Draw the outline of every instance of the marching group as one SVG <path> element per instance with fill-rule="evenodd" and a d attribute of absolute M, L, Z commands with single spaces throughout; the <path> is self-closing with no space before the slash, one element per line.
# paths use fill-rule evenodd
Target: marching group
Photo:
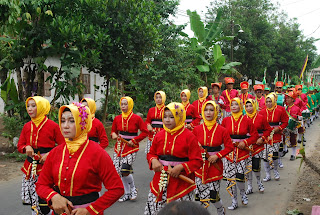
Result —
<path fill-rule="evenodd" d="M 227 209 L 234 210 L 238 208 L 237 188 L 239 189 L 242 205 L 248 205 L 248 195 L 253 193 L 253 174 L 256 180 L 258 191 L 263 193 L 265 189 L 263 183 L 271 180 L 271 170 L 276 181 L 280 179 L 278 168 L 284 168 L 280 159 L 288 153 L 288 148 L 292 149 L 290 160 L 295 160 L 297 145 L 305 146 L 304 132 L 318 116 L 320 96 L 319 87 L 306 87 L 302 85 L 286 86 L 281 82 L 275 83 L 275 92 L 270 93 L 270 89 L 264 85 L 253 85 L 254 93 L 249 93 L 249 82 L 240 82 L 241 92 L 233 88 L 235 80 L 230 77 L 225 77 L 226 89 L 221 93 L 222 83 L 211 83 L 212 95 L 208 95 L 208 87 L 198 87 L 198 99 L 191 104 L 189 101 L 191 94 L 187 88 L 180 93 L 181 102 L 175 102 L 165 105 L 166 95 L 163 91 L 157 91 L 154 95 L 156 106 L 149 109 L 146 121 L 133 112 L 134 101 L 130 96 L 122 97 L 119 104 L 122 113 L 114 118 L 111 131 L 111 138 L 116 140 L 112 160 L 105 150 L 109 143 L 103 124 L 95 117 L 96 103 L 90 97 L 59 108 L 59 126 L 46 116 L 50 110 L 50 102 L 44 98 L 37 95 L 26 99 L 26 108 L 31 120 L 24 125 L 18 144 L 18 151 L 27 154 L 27 158 L 22 169 L 23 173 L 21 194 L 23 203 L 31 206 L 33 214 L 101 214 L 116 201 L 123 202 L 137 199 L 138 191 L 134 182 L 132 166 L 139 150 L 139 142 L 148 137 L 145 152 L 149 169 L 154 171 L 145 208 L 145 215 L 158 214 L 168 203 L 178 201 L 196 201 L 206 209 L 211 203 L 215 206 L 218 215 L 224 215 L 226 210 L 219 196 L 221 180 L 226 180 L 226 188 L 233 202 Z M 264 166 L 265 178 L 261 177 L 261 162 Z M 101 194 L 102 182 L 107 191 Z"/>

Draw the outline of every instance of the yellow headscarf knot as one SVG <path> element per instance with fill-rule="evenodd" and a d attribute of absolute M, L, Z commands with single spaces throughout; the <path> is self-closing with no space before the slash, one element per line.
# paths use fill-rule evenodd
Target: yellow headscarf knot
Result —
<path fill-rule="evenodd" d="M 75 122 L 76 130 L 76 134 L 74 138 L 65 138 L 66 144 L 70 154 L 74 154 L 86 141 L 88 139 L 87 137 L 87 133 L 91 130 L 92 124 L 92 117 L 90 111 L 90 109 L 80 103 L 76 102 L 70 105 L 65 105 L 59 108 L 59 120 L 60 130 L 61 128 L 61 119 L 63 111 L 67 108 L 69 108 L 73 116 Z"/>
<path fill-rule="evenodd" d="M 173 102 L 173 103 L 168 104 L 165 108 L 165 110 L 170 110 L 174 117 L 176 125 L 176 127 L 172 129 L 167 128 L 164 123 L 163 125 L 164 129 L 171 134 L 173 134 L 185 126 L 186 114 L 186 112 L 183 105 L 180 103 Z M 164 114 L 162 119 L 163 121 L 164 116 Z"/>
<path fill-rule="evenodd" d="M 185 102 L 182 101 L 182 103 L 184 106 L 184 107 L 189 104 L 189 100 L 191 96 L 191 92 L 187 89 L 184 89 L 180 94 L 180 99 L 182 95 L 183 92 L 187 97 L 187 101 Z"/>
<path fill-rule="evenodd" d="M 96 103 L 93 99 L 89 98 L 83 98 L 81 101 L 81 103 L 85 101 L 88 103 L 88 106 L 90 110 L 92 118 L 93 120 L 95 117 L 96 107 Z"/>
<path fill-rule="evenodd" d="M 205 102 L 205 103 L 202 108 L 202 114 L 204 122 L 208 129 L 209 130 L 211 130 L 214 125 L 215 125 L 218 114 L 218 108 L 219 108 L 217 104 L 213 101 L 212 100 L 210 101 Z M 204 115 L 205 107 L 209 104 L 213 105 L 214 109 L 214 115 L 212 120 L 210 121 L 208 121 L 205 117 L 205 113 Z"/>
<path fill-rule="evenodd" d="M 277 105 L 276 100 L 276 94 L 275 93 L 271 93 L 267 95 L 265 101 L 265 103 L 267 99 L 270 98 L 272 102 L 272 107 L 270 108 L 267 107 L 267 110 L 272 111 L 276 106 Z"/>
<path fill-rule="evenodd" d="M 125 96 L 127 97 L 122 97 L 120 100 L 119 105 L 120 103 L 120 108 L 121 106 L 121 101 L 124 99 L 126 99 L 128 103 L 128 111 L 126 113 L 122 112 L 122 117 L 125 119 L 127 119 L 132 112 L 134 104 L 133 99 L 131 97 Z"/>
<path fill-rule="evenodd" d="M 27 110 L 28 102 L 29 100 L 33 99 L 35 101 L 37 108 L 37 113 L 35 118 L 31 118 L 31 119 L 38 128 L 38 125 L 44 120 L 45 116 L 49 113 L 50 109 L 50 104 L 48 100 L 40 96 L 34 96 L 32 97 L 27 98 L 26 103 L 26 108 Z"/>
<path fill-rule="evenodd" d="M 242 116 L 243 112 L 243 106 L 242 102 L 240 98 L 236 97 L 237 98 L 233 98 L 230 103 L 230 104 L 234 101 L 236 101 L 238 104 L 240 108 L 239 112 L 235 113 L 231 111 L 231 113 L 233 117 L 236 121 Z"/>
<path fill-rule="evenodd" d="M 156 100 L 156 95 L 159 94 L 160 94 L 162 99 L 162 103 L 160 105 L 156 104 L 157 108 L 159 108 L 159 109 L 165 106 L 166 96 L 165 92 L 161 91 L 157 91 L 154 95 L 154 100 Z"/>
<path fill-rule="evenodd" d="M 198 95 L 200 102 L 202 102 L 207 98 L 208 94 L 208 88 L 206 87 L 199 87 L 198 90 Z M 202 89 L 203 91 L 203 95 L 201 98 L 199 95 L 199 90 Z"/>
<path fill-rule="evenodd" d="M 250 117 L 251 119 L 256 115 L 257 111 L 257 104 L 255 100 L 249 98 L 249 99 L 246 100 L 246 105 L 248 102 L 252 104 L 253 108 L 253 112 L 251 114 L 247 112 L 247 111 L 245 108 L 246 114 L 246 115 Z"/>

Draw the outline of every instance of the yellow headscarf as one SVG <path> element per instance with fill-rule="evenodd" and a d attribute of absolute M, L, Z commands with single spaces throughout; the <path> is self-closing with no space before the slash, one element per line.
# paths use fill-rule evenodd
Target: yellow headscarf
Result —
<path fill-rule="evenodd" d="M 81 145 L 85 143 L 88 138 L 87 137 L 87 133 L 91 130 L 92 124 L 92 119 L 90 111 L 90 109 L 80 103 L 77 102 L 72 104 L 61 106 L 59 110 L 59 119 L 60 131 L 61 129 L 61 119 L 63 111 L 67 108 L 69 108 L 74 118 L 75 123 L 76 127 L 76 133 L 75 137 L 71 139 L 67 138 L 65 138 L 66 144 L 70 154 L 74 154 L 81 146 Z"/>
<path fill-rule="evenodd" d="M 42 122 L 45 117 L 49 112 L 51 107 L 49 101 L 46 99 L 40 96 L 35 96 L 27 98 L 26 103 L 26 108 L 27 110 L 28 101 L 32 99 L 35 101 L 37 108 L 37 113 L 35 118 L 31 118 L 31 119 L 35 124 L 38 128 L 38 125 Z"/>
<path fill-rule="evenodd" d="M 92 118 L 93 119 L 95 118 L 96 106 L 96 104 L 94 100 L 90 98 L 83 98 L 80 103 L 84 102 L 85 100 L 88 104 L 88 106 L 90 110 Z"/>
<path fill-rule="evenodd" d="M 205 102 L 205 103 L 202 108 L 202 114 L 204 122 L 208 129 L 211 130 L 214 125 L 215 125 L 218 114 L 218 106 L 215 102 L 211 100 L 212 101 L 209 101 Z M 208 104 L 212 104 L 214 108 L 214 113 L 213 120 L 209 121 L 206 119 L 204 114 L 205 108 Z"/>
<path fill-rule="evenodd" d="M 276 99 L 273 93 L 269 93 L 271 94 L 268 94 L 265 100 L 268 100 L 266 99 L 270 98 L 272 102 L 272 107 L 270 108 L 267 107 L 267 110 L 271 111 L 275 108 L 277 104 L 275 99 Z"/>
<path fill-rule="evenodd" d="M 238 104 L 240 108 L 239 112 L 235 113 L 231 111 L 231 113 L 233 117 L 236 121 L 242 116 L 243 112 L 243 105 L 241 100 L 239 99 L 241 98 L 235 97 L 237 98 L 233 98 L 230 103 L 230 107 L 232 102 L 232 101 L 236 101 Z"/>
<path fill-rule="evenodd" d="M 120 100 L 119 105 L 120 103 L 120 109 L 121 107 L 121 101 L 124 99 L 126 99 L 128 103 L 128 111 L 126 113 L 122 112 L 122 117 L 125 119 L 129 118 L 128 117 L 131 113 L 133 109 L 134 103 L 132 98 L 127 96 L 126 97 L 122 97 Z"/>
<path fill-rule="evenodd" d="M 166 95 L 165 92 L 161 91 L 157 91 L 154 95 L 154 100 L 156 100 L 156 95 L 159 94 L 161 95 L 162 100 L 162 104 L 158 105 L 157 103 L 156 105 L 158 109 L 159 107 L 159 109 L 163 107 L 165 104 L 166 99 Z"/>
<path fill-rule="evenodd" d="M 251 119 L 256 115 L 257 111 L 257 105 L 256 101 L 250 98 L 246 100 L 246 103 L 248 103 L 248 102 L 252 104 L 253 108 L 253 112 L 251 114 L 247 112 L 247 111 L 245 108 L 246 114 L 246 115 L 250 117 Z"/>
<path fill-rule="evenodd" d="M 197 93 L 198 91 L 198 95 L 200 102 L 202 102 L 207 98 L 208 94 L 208 88 L 206 87 L 199 87 Z M 203 91 L 203 97 L 200 97 L 199 94 L 199 90 L 202 89 Z"/>
<path fill-rule="evenodd" d="M 176 127 L 172 129 L 168 129 L 165 125 L 164 123 L 163 125 L 164 129 L 171 134 L 173 134 L 185 126 L 186 114 L 186 112 L 183 105 L 180 103 L 175 102 L 168 104 L 165 108 L 165 110 L 170 110 L 174 117 L 176 125 Z M 162 119 L 163 121 L 164 116 L 164 114 Z"/>
<path fill-rule="evenodd" d="M 180 99 L 183 92 L 187 97 L 187 101 L 185 102 L 182 101 L 182 103 L 185 107 L 188 103 L 189 105 L 189 100 L 191 96 L 191 92 L 187 89 L 183 89 L 185 90 L 181 91 L 180 95 Z"/>

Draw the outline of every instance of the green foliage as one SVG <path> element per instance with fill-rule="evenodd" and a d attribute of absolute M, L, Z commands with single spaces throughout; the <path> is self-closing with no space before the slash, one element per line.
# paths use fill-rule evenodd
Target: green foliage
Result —
<path fill-rule="evenodd" d="M 4 131 L 1 135 L 7 138 L 9 138 L 10 142 L 10 144 L 13 144 L 12 141 L 14 137 L 19 137 L 24 124 L 22 120 L 21 122 L 21 119 L 18 114 L 14 114 L 12 117 L 2 114 L 1 116 L 3 119 L 4 127 Z"/>
<path fill-rule="evenodd" d="M 190 39 L 190 45 L 197 54 L 196 63 L 196 67 L 200 73 L 202 73 L 206 83 L 208 83 L 208 75 L 210 82 L 217 82 L 222 73 L 231 72 L 237 72 L 233 68 L 233 66 L 242 65 L 238 62 L 232 62 L 226 65 L 226 60 L 222 53 L 220 45 L 217 42 L 222 41 L 232 40 L 234 38 L 231 36 L 224 36 L 221 27 L 220 23 L 222 15 L 222 11 L 218 9 L 215 19 L 211 22 L 206 25 L 201 21 L 200 17 L 196 11 L 192 12 L 188 9 L 187 13 L 189 16 L 191 29 L 196 37 Z"/>
<path fill-rule="evenodd" d="M 27 159 L 27 155 L 26 154 L 22 154 L 18 152 L 13 152 L 11 153 L 5 154 L 4 157 L 8 159 L 15 159 L 16 162 L 22 162 L 26 160 Z"/>
<path fill-rule="evenodd" d="M 301 211 L 297 210 L 299 209 L 296 209 L 292 210 L 288 210 L 287 209 L 286 214 L 291 215 L 301 215 L 302 214 Z"/>

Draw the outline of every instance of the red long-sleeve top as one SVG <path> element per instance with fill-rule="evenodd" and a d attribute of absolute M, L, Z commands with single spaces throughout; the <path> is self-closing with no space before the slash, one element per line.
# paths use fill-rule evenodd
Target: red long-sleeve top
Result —
<path fill-rule="evenodd" d="M 255 98 L 256 97 L 248 93 L 242 93 L 240 96 L 240 98 L 242 101 L 244 105 L 245 105 L 245 104 L 247 100 L 248 98 L 249 100 L 249 98 L 254 100 Z"/>
<path fill-rule="evenodd" d="M 142 132 L 138 135 L 134 136 L 131 140 L 136 146 L 131 147 L 126 144 L 121 144 L 121 148 L 119 149 L 116 144 L 114 148 L 114 150 L 120 158 L 119 156 L 124 157 L 135 152 L 139 151 L 139 142 L 143 140 L 144 138 L 148 136 L 148 131 L 144 122 L 141 117 L 137 115 L 132 112 L 125 120 L 121 115 L 116 116 L 114 120 L 112 125 L 111 134 L 115 132 L 118 136 L 120 132 L 127 132 L 132 134 L 136 133 L 137 134 L 139 129 Z"/>
<path fill-rule="evenodd" d="M 259 138 L 261 138 L 265 141 L 263 142 L 268 142 L 268 137 L 270 134 L 272 130 L 272 129 L 268 122 L 267 121 L 261 114 L 257 113 L 252 119 L 246 115 L 247 118 L 251 120 L 255 128 L 258 132 Z M 258 145 L 255 142 L 252 146 L 254 151 L 254 153 L 252 153 L 253 156 L 264 150 L 264 144 Z"/>
<path fill-rule="evenodd" d="M 299 97 L 303 102 L 306 107 L 308 103 L 308 100 L 307 95 L 302 93 L 303 94 L 299 95 Z"/>
<path fill-rule="evenodd" d="M 300 98 L 296 98 L 294 102 L 295 105 L 302 111 L 307 109 L 307 107 L 304 103 Z"/>
<path fill-rule="evenodd" d="M 259 111 L 264 110 L 262 109 L 266 108 L 265 103 L 265 97 L 263 96 L 259 99 L 258 97 L 256 98 L 258 102 L 259 107 Z"/>
<path fill-rule="evenodd" d="M 237 121 L 232 116 L 224 118 L 222 122 L 222 126 L 226 128 L 226 129 L 230 135 L 248 135 L 248 138 L 244 139 L 243 140 L 243 141 L 247 147 L 248 147 L 256 142 L 258 138 L 258 133 L 253 124 L 251 120 L 246 117 L 242 115 Z M 238 162 L 242 160 L 246 159 L 250 156 L 249 151 L 240 149 L 236 146 L 233 151 L 226 156 L 226 158 L 232 162 L 234 161 L 234 158 L 236 158 L 235 161 Z M 239 142 L 241 141 L 237 141 L 235 142 Z"/>
<path fill-rule="evenodd" d="M 209 100 L 212 100 L 216 102 L 216 104 L 217 104 L 219 105 L 221 109 L 225 109 L 226 107 L 226 102 L 224 98 L 224 97 L 217 95 L 219 96 L 210 95 L 208 96 Z M 219 103 L 219 101 L 221 98 L 222 103 Z"/>
<path fill-rule="evenodd" d="M 295 105 L 297 104 L 292 104 L 294 105 L 288 106 L 287 105 L 286 112 L 287 110 L 290 115 L 291 116 L 296 119 L 298 119 L 298 116 L 301 116 L 302 114 L 301 112 L 303 111 L 297 106 Z"/>
<path fill-rule="evenodd" d="M 203 146 L 208 147 L 216 147 L 218 148 L 224 145 L 224 149 L 220 150 L 216 155 L 220 158 L 224 157 L 235 149 L 233 145 L 229 134 L 226 129 L 217 123 L 212 127 L 210 132 L 207 127 L 204 123 L 198 126 L 194 128 L 193 133 L 197 138 L 199 143 Z M 223 164 L 221 159 L 218 159 L 216 163 L 220 168 L 218 169 L 207 160 L 206 159 L 201 168 L 195 172 L 196 176 L 202 179 L 203 184 L 222 179 L 223 169 Z"/>
<path fill-rule="evenodd" d="M 197 139 L 189 130 L 183 127 L 175 133 L 171 134 L 164 130 L 160 131 L 154 138 L 150 151 L 147 155 L 147 159 L 149 164 L 149 168 L 152 169 L 152 165 L 151 161 L 154 159 L 159 159 L 159 156 L 164 155 L 169 155 L 174 156 L 180 158 L 188 158 L 188 161 L 182 163 L 184 170 L 180 173 L 186 176 L 194 181 L 195 177 L 194 172 L 200 168 L 203 162 L 202 160 L 200 147 L 199 147 Z M 173 178 L 168 175 L 167 194 L 167 202 L 173 201 L 184 196 L 196 188 L 195 184 L 192 185 L 178 178 Z M 152 193 L 157 197 L 159 193 L 159 186 L 160 176 L 161 172 L 155 172 L 153 179 L 150 184 L 150 188 Z M 165 166 L 165 171 L 167 168 Z"/>
<path fill-rule="evenodd" d="M 109 143 L 107 135 L 104 127 L 101 121 L 96 118 L 94 118 L 94 120 L 92 122 L 92 127 L 89 133 L 88 134 L 89 139 L 95 141 L 95 142 L 99 142 L 100 145 L 104 150 L 107 146 L 108 148 Z"/>
<path fill-rule="evenodd" d="M 221 95 L 223 97 L 224 97 L 225 102 L 226 100 L 226 108 L 225 108 L 227 112 L 230 112 L 230 104 L 232 99 L 236 97 L 239 97 L 238 91 L 234 89 L 230 90 L 232 91 L 226 90 L 224 90 Z"/>
<path fill-rule="evenodd" d="M 150 108 L 148 112 L 146 122 L 145 120 L 146 126 L 151 125 L 155 131 L 155 133 L 157 133 L 163 129 L 163 124 L 160 128 L 160 126 L 157 127 L 156 125 L 160 125 L 160 119 L 162 124 L 162 119 L 164 111 L 165 106 L 164 106 L 159 109 L 158 107 L 154 107 Z M 148 136 L 149 140 L 152 140 L 154 133 L 152 132 L 148 132 Z M 151 123 L 153 122 L 151 121 L 155 121 L 156 119 L 158 124 Z"/>
<path fill-rule="evenodd" d="M 273 138 L 272 142 L 275 143 L 281 142 L 282 138 L 282 130 L 287 127 L 288 123 L 288 115 L 287 115 L 285 110 L 284 107 L 280 106 L 277 105 L 272 111 L 270 111 L 266 108 L 259 112 L 263 117 L 267 119 L 267 121 L 270 125 L 272 128 L 279 127 L 280 131 L 279 133 L 275 133 L 273 136 Z"/>
<path fill-rule="evenodd" d="M 205 99 L 201 102 L 202 101 L 198 100 L 194 101 L 192 104 L 194 107 L 197 114 L 201 117 L 202 111 L 202 107 L 205 102 L 209 100 Z"/>
<path fill-rule="evenodd" d="M 185 120 L 193 120 L 189 123 L 188 121 L 187 124 L 189 124 L 194 127 L 200 124 L 201 118 L 198 112 L 197 112 L 195 107 L 189 103 L 185 106 L 186 113 L 186 117 L 187 119 Z"/>
<path fill-rule="evenodd" d="M 46 160 L 44 167 L 36 185 L 36 189 L 37 193 L 41 198 L 46 200 L 50 204 L 53 196 L 57 194 L 57 192 L 53 190 L 53 186 L 57 186 L 59 188 L 61 196 L 79 196 L 92 193 L 93 192 L 100 192 L 103 184 L 107 190 L 104 194 L 86 208 L 91 214 L 103 214 L 103 211 L 109 207 L 123 195 L 124 191 L 122 182 L 114 167 L 111 159 L 107 152 L 100 147 L 96 142 L 88 140 L 71 156 L 65 144 L 60 145 L 51 151 Z"/>
<path fill-rule="evenodd" d="M 21 153 L 26 153 L 26 146 L 31 146 L 35 151 L 46 148 L 46 151 L 50 151 L 53 148 L 58 144 L 59 145 L 65 143 L 65 140 L 61 132 L 58 124 L 51 120 L 45 117 L 43 121 L 37 126 L 31 121 L 25 124 L 21 132 L 17 147 L 18 151 Z M 32 164 L 27 159 L 21 169 L 24 174 L 29 178 L 31 171 Z M 43 164 L 37 164 L 37 173 L 39 174 L 42 168 Z"/>

